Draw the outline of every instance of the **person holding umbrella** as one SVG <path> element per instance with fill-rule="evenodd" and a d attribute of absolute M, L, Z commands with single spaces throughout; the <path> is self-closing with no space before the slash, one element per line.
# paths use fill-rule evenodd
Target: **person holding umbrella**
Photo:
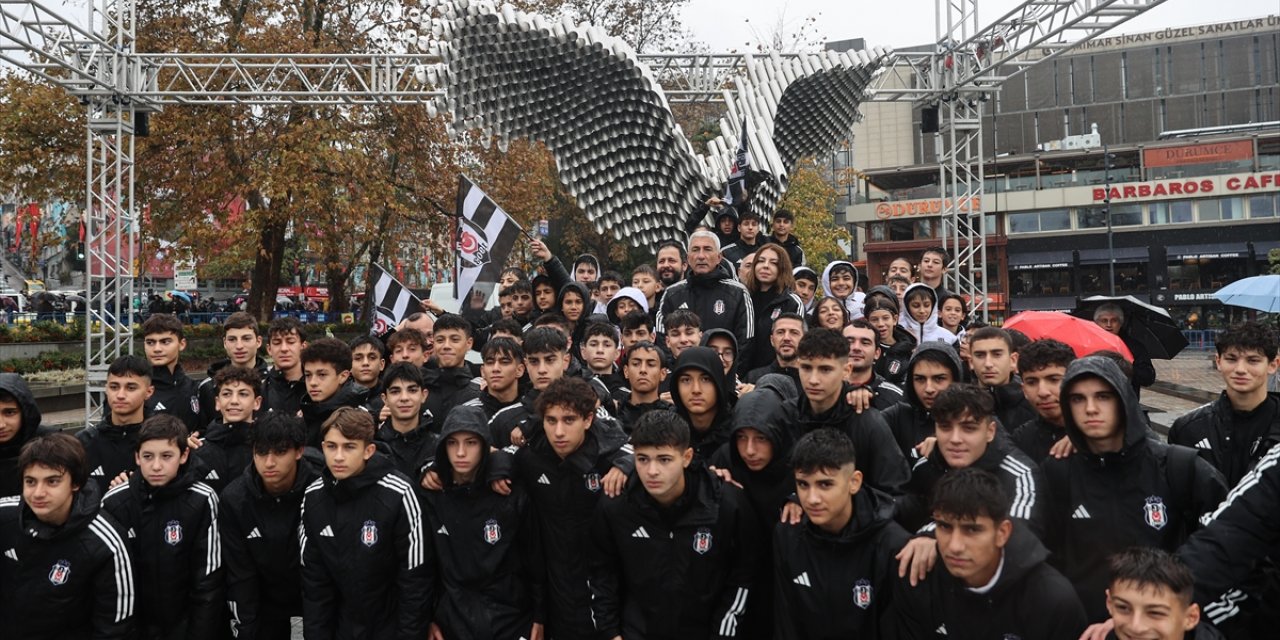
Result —
<path fill-rule="evenodd" d="M 1139 341 L 1128 339 L 1121 332 L 1125 325 L 1126 318 L 1124 309 L 1118 303 L 1105 303 L 1098 306 L 1093 313 L 1093 319 L 1099 326 L 1122 339 L 1133 355 L 1133 375 L 1130 381 L 1136 395 L 1140 397 L 1142 387 L 1152 386 L 1156 379 L 1156 372 L 1150 356 L 1145 348 Z"/>

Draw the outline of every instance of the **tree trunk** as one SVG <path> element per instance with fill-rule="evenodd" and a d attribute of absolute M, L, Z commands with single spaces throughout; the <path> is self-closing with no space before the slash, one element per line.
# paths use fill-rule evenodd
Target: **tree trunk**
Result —
<path fill-rule="evenodd" d="M 350 306 L 346 292 L 350 275 L 350 271 L 344 268 L 326 267 L 325 272 L 326 283 L 329 295 L 329 312 L 334 313 L 348 312 Z"/>
<path fill-rule="evenodd" d="M 283 262 L 285 239 L 287 224 L 271 212 L 264 211 L 264 220 L 258 241 L 258 249 L 252 274 L 251 283 L 246 310 L 260 322 L 267 322 L 272 318 L 276 299 L 276 294 Z M 250 207 L 263 211 L 264 201 L 260 192 L 254 191 L 250 195 Z"/>

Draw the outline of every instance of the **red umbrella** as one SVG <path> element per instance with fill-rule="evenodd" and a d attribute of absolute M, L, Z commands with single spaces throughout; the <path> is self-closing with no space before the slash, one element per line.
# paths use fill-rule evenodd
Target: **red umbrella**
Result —
<path fill-rule="evenodd" d="M 1061 312 L 1025 311 L 1010 318 L 1004 323 L 1003 328 L 1010 330 L 1016 329 L 1032 339 L 1051 338 L 1062 342 L 1072 347 L 1077 357 L 1081 357 L 1105 350 L 1117 351 L 1132 363 L 1133 355 L 1120 337 L 1106 331 L 1093 322 Z"/>

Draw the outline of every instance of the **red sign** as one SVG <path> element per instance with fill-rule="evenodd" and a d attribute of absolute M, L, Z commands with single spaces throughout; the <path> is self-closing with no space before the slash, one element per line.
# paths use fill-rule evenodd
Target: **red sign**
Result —
<path fill-rule="evenodd" d="M 905 216 L 914 217 L 941 216 L 944 206 L 944 199 L 924 199 L 916 200 L 892 202 L 882 202 L 876 206 L 876 217 L 883 220 Z M 981 199 L 973 198 L 971 203 L 969 198 L 961 198 L 958 205 L 959 210 L 963 212 L 981 211 Z M 948 198 L 945 204 L 950 205 L 952 199 Z"/>
<path fill-rule="evenodd" d="M 1221 189 L 1228 193 L 1245 192 L 1260 190 L 1274 190 L 1280 187 L 1280 173 L 1269 173 L 1244 176 L 1233 176 L 1221 181 L 1209 178 L 1163 180 L 1119 185 L 1110 188 L 1110 193 L 1102 187 L 1092 189 L 1092 201 L 1099 202 L 1106 200 L 1109 196 L 1112 201 L 1171 196 L 1200 196 L 1217 193 Z"/>
<path fill-rule="evenodd" d="M 1146 167 L 1165 167 L 1198 164 L 1208 164 L 1252 159 L 1254 155 L 1253 144 L 1250 140 L 1237 141 L 1170 147 L 1144 149 L 1144 163 Z"/>

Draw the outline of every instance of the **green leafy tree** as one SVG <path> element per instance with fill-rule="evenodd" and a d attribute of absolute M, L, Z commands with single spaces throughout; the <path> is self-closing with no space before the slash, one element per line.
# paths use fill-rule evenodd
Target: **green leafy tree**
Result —
<path fill-rule="evenodd" d="M 808 264 L 820 273 L 830 261 L 848 258 L 847 251 L 841 247 L 840 242 L 848 243 L 850 239 L 849 231 L 836 225 L 833 218 L 837 197 L 834 187 L 824 178 L 816 160 L 811 158 L 801 161 L 790 176 L 788 189 L 779 206 L 791 210 L 795 216 L 795 233 L 804 248 Z"/>

